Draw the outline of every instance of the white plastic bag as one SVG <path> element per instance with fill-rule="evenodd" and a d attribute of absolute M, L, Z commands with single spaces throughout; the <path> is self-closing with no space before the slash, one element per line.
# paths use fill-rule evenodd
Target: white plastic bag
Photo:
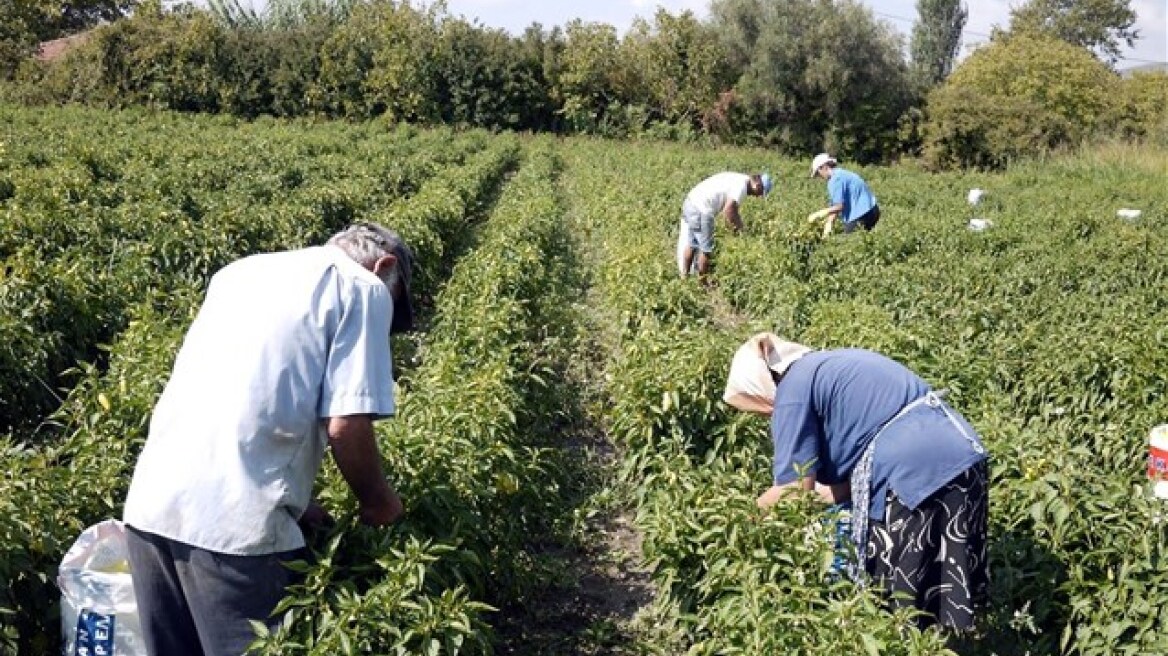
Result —
<path fill-rule="evenodd" d="M 65 656 L 147 656 L 142 637 L 129 567 L 124 525 L 118 520 L 106 520 L 88 528 L 80 535 L 61 561 L 57 582 L 62 592 L 61 612 L 62 652 Z"/>
<path fill-rule="evenodd" d="M 692 233 L 687 223 L 682 220 L 676 250 L 676 258 L 679 274 L 684 277 L 697 274 L 697 250 L 695 249 L 688 272 L 684 266 L 685 256 L 685 252 L 690 245 L 692 240 Z"/>

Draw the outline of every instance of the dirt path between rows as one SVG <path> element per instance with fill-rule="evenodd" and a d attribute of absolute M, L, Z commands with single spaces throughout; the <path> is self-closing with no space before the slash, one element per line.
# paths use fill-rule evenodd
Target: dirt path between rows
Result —
<path fill-rule="evenodd" d="M 588 511 L 577 543 L 550 547 L 544 555 L 558 560 L 562 566 L 558 576 L 521 607 L 504 609 L 504 621 L 498 627 L 497 653 L 506 656 L 566 655 L 622 655 L 635 653 L 638 616 L 655 596 L 648 569 L 641 562 L 641 536 L 635 529 L 631 512 L 623 509 L 599 508 Z M 566 447 L 577 451 L 581 461 L 606 471 L 615 466 L 611 447 L 600 434 L 595 439 Z"/>
<path fill-rule="evenodd" d="M 524 601 L 502 609 L 496 618 L 496 653 L 503 656 L 600 655 L 610 656 L 638 654 L 644 613 L 656 596 L 648 568 L 642 562 L 642 538 L 636 527 L 628 496 L 616 480 L 621 455 L 604 429 L 604 411 L 610 404 L 603 380 L 616 338 L 603 318 L 602 300 L 596 297 L 585 272 L 580 282 L 579 317 L 582 328 L 580 341 L 573 345 L 567 384 L 578 390 L 573 408 L 565 408 L 566 424 L 554 444 L 546 445 L 559 451 L 571 479 L 561 492 L 575 512 L 571 529 L 539 546 L 536 556 L 551 574 L 542 586 Z M 578 270 L 588 272 L 587 262 L 593 261 L 587 243 L 577 243 Z M 559 182 L 565 222 L 579 221 L 567 199 L 562 177 Z"/>
<path fill-rule="evenodd" d="M 576 488 L 564 492 L 575 497 L 579 522 L 569 540 L 544 545 L 538 557 L 558 563 L 546 584 L 522 603 L 502 609 L 495 622 L 497 634 L 496 652 L 503 656 L 569 655 L 622 656 L 652 652 L 658 630 L 653 602 L 657 593 L 642 555 L 642 537 L 635 525 L 630 492 L 616 480 L 621 454 L 603 429 L 603 414 L 609 403 L 602 381 L 618 337 L 610 333 L 603 316 L 603 303 L 586 285 L 581 291 L 581 305 L 590 309 L 585 319 L 588 337 L 577 345 L 573 375 L 583 397 L 559 442 L 552 447 L 562 450 L 571 470 L 577 473 Z M 711 320 L 720 328 L 739 328 L 748 321 L 738 312 L 715 285 L 706 292 Z M 593 261 L 587 244 L 579 244 L 583 261 Z M 564 220 L 574 221 L 570 202 Z"/>

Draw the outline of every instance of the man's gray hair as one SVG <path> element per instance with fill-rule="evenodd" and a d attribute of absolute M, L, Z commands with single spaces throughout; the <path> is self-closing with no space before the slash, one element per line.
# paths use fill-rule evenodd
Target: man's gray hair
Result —
<path fill-rule="evenodd" d="M 350 226 L 332 236 L 327 243 L 338 247 L 345 251 L 351 258 L 366 268 L 372 269 L 376 262 L 385 256 L 395 254 L 395 249 L 399 248 L 402 243 L 401 238 L 393 231 L 374 223 L 357 223 Z"/>
<path fill-rule="evenodd" d="M 330 238 L 326 244 L 340 248 L 357 263 L 378 275 L 393 297 L 393 319 L 390 329 L 392 334 L 414 330 L 414 315 L 410 292 L 414 262 L 413 253 L 397 233 L 378 224 L 362 222 L 351 225 Z M 391 254 L 395 259 L 395 264 L 387 270 L 375 271 L 377 262 Z"/>

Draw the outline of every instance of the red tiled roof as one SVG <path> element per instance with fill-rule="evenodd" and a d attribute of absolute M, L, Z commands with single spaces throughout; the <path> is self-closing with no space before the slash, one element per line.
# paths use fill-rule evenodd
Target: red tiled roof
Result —
<path fill-rule="evenodd" d="M 84 43 L 90 37 L 91 33 L 89 31 L 41 43 L 38 47 L 35 58 L 42 61 L 53 61 L 62 57 L 70 50 Z"/>

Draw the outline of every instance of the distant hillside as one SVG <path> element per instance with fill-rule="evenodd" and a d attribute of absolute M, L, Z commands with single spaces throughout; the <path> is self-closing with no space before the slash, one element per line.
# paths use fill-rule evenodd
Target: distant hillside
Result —
<path fill-rule="evenodd" d="M 1126 78 L 1138 73 L 1164 72 L 1168 72 L 1168 63 L 1161 62 L 1159 63 L 1152 63 L 1136 66 L 1119 71 L 1121 75 Z"/>

